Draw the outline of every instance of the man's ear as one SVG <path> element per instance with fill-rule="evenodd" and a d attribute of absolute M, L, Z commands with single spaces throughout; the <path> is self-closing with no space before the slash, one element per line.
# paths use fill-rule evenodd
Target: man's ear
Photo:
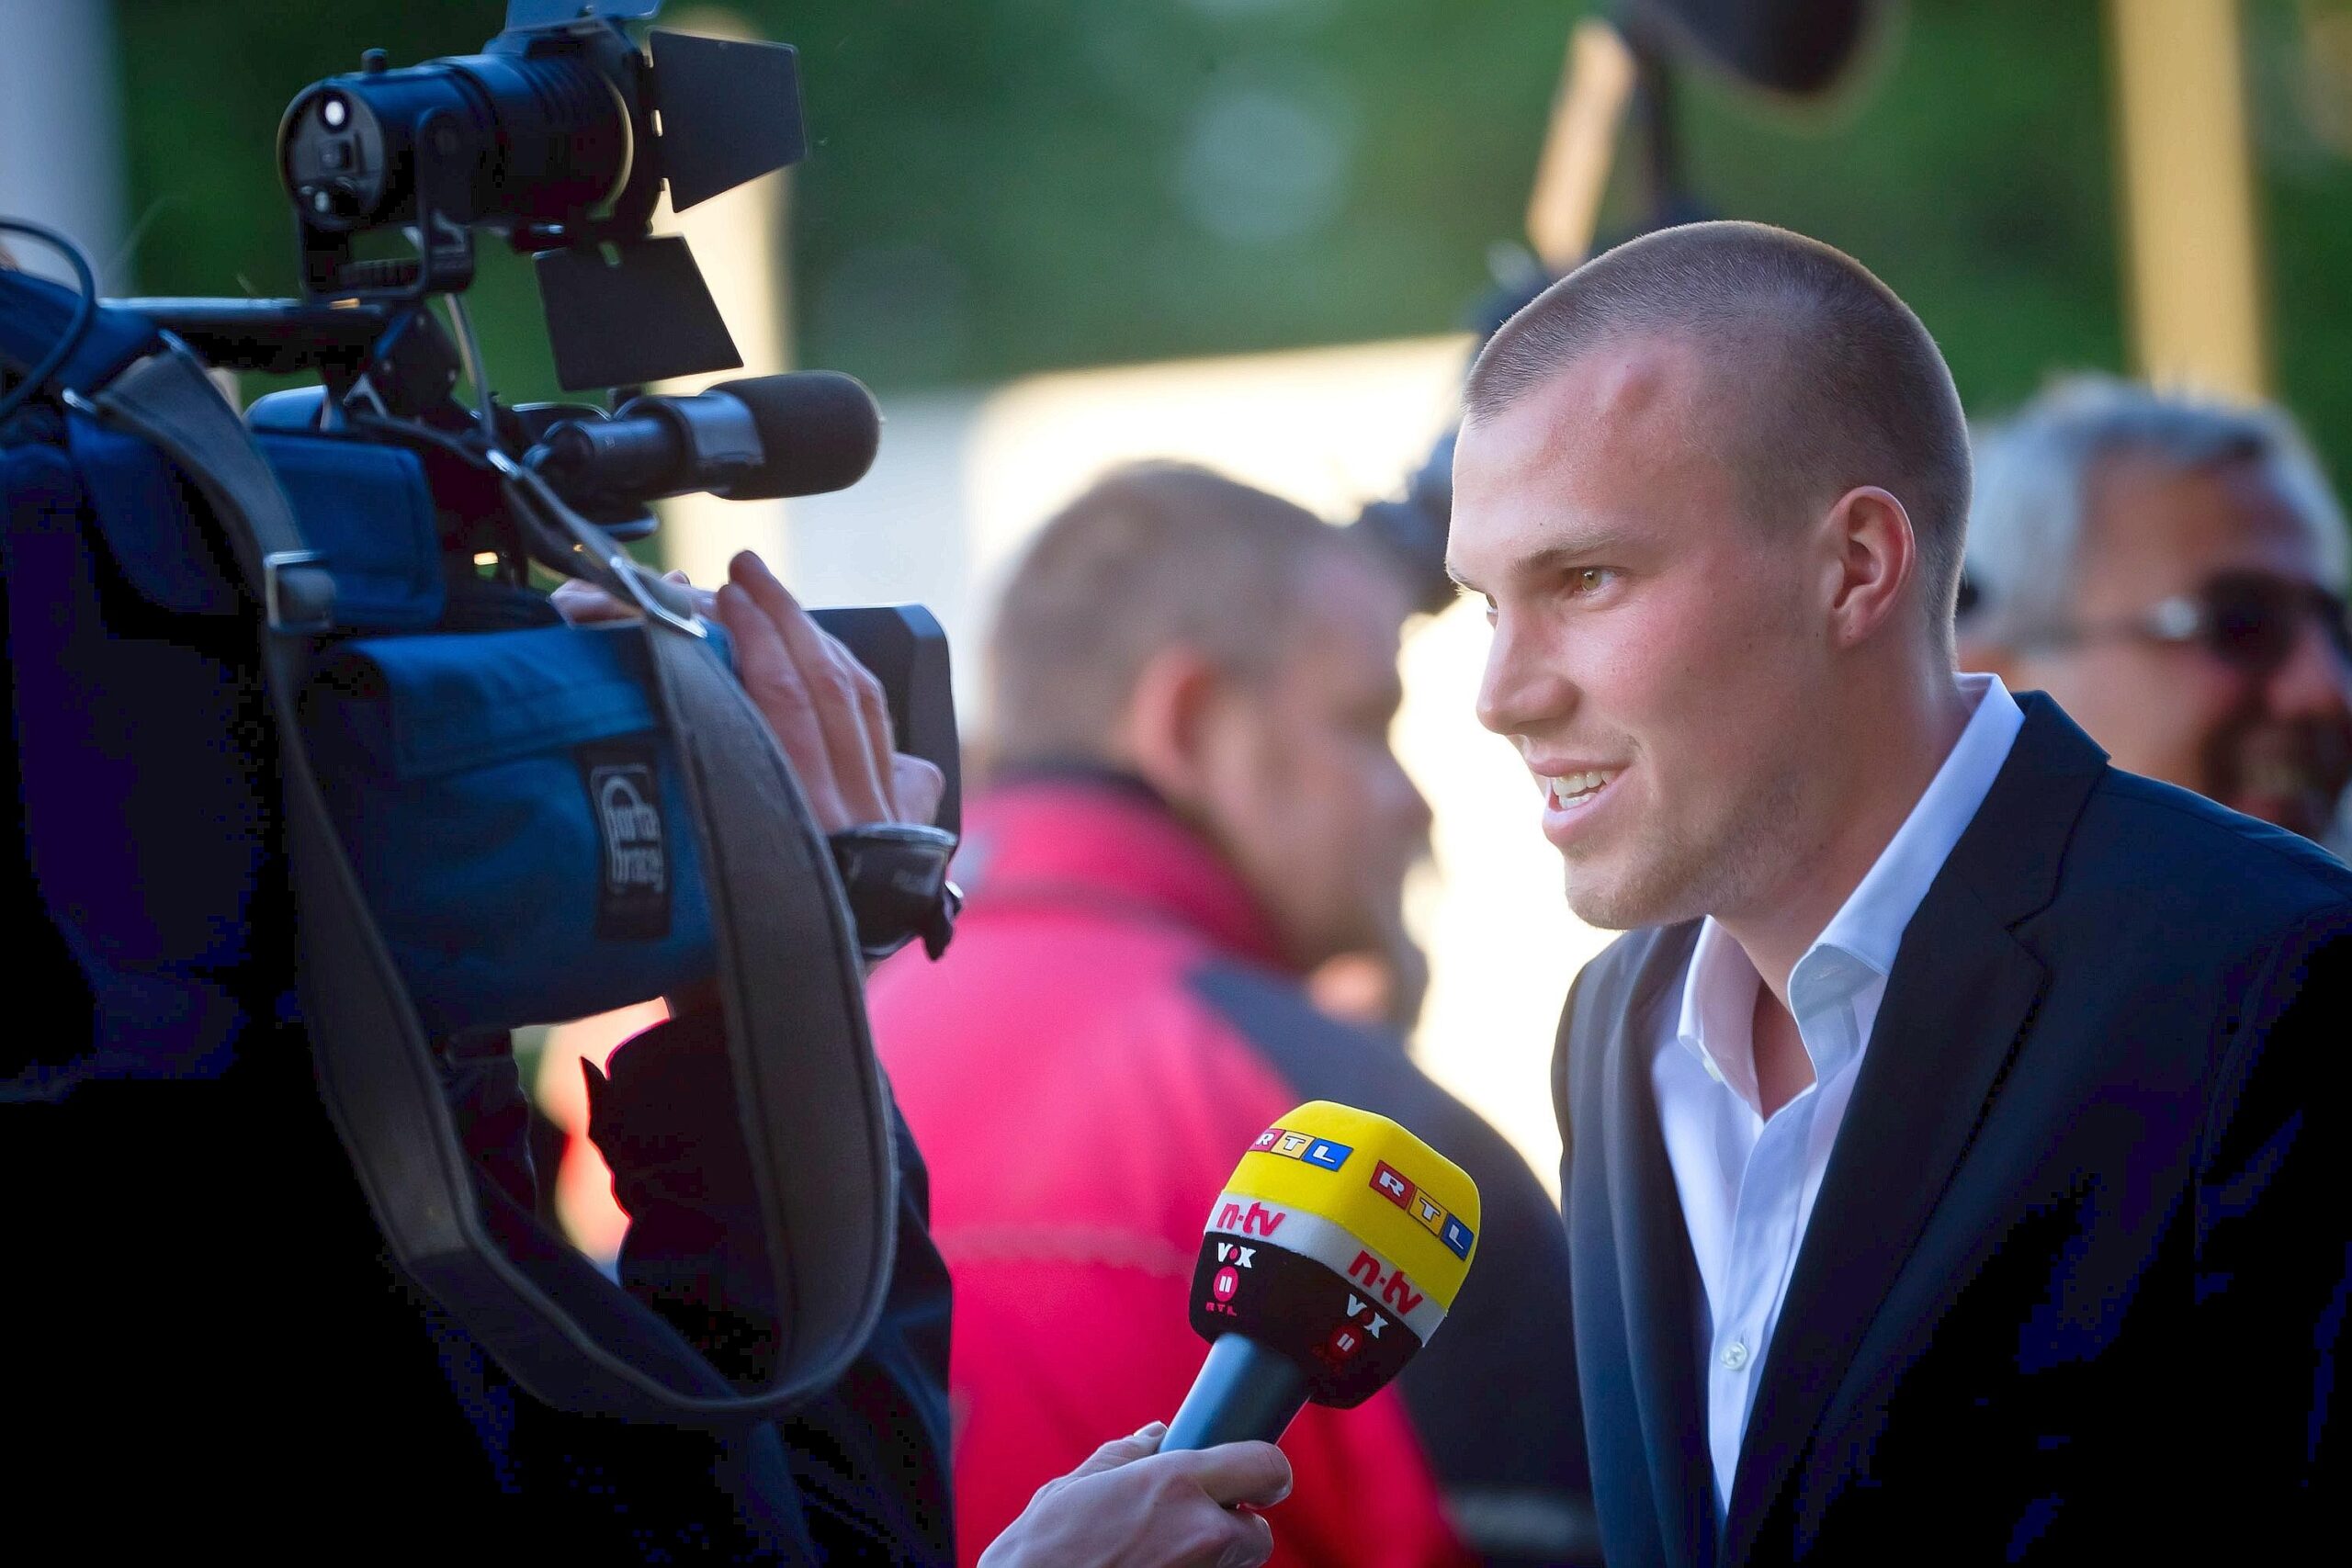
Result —
<path fill-rule="evenodd" d="M 1860 486 L 1841 496 L 1823 521 L 1830 560 L 1828 609 L 1833 634 L 1840 647 L 1851 648 L 1870 639 L 1895 613 L 1918 572 L 1917 546 L 1912 523 L 1900 500 L 1878 486 Z"/>
<path fill-rule="evenodd" d="M 1136 773 L 1181 811 L 1196 807 L 1206 794 L 1210 768 L 1209 736 L 1214 709 L 1222 686 L 1222 672 L 1198 649 L 1181 644 L 1162 648 L 1148 659 L 1136 678 L 1122 728 L 1120 750 Z"/>

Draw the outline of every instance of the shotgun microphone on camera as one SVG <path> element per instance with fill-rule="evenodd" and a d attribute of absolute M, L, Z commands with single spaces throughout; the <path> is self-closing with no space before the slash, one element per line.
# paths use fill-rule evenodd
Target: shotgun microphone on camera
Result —
<path fill-rule="evenodd" d="M 541 431 L 528 462 L 574 504 L 615 506 L 702 491 L 737 501 L 820 494 L 846 488 L 867 472 L 878 445 L 880 414 L 868 390 L 853 377 L 820 370 L 739 379 L 692 396 L 643 396 L 628 402 L 610 417 L 567 418 Z"/>

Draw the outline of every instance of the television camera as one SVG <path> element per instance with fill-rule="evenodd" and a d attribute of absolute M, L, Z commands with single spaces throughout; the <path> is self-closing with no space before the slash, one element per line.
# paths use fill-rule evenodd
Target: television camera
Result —
<path fill-rule="evenodd" d="M 917 605 L 812 612 L 882 682 L 899 746 L 938 765 L 947 784 L 936 825 L 818 829 L 784 757 L 729 675 L 724 633 L 628 554 L 660 498 L 699 491 L 743 500 L 811 494 L 855 483 L 876 455 L 880 414 L 855 379 L 825 372 L 737 378 L 688 397 L 647 393 L 647 384 L 742 365 L 684 239 L 650 232 L 661 192 L 681 209 L 797 161 L 806 150 L 791 48 L 632 29 L 659 0 L 515 1 L 482 51 L 393 69 L 380 52 L 297 94 L 279 126 L 278 170 L 297 218 L 301 299 L 98 300 L 86 263 L 73 255 L 82 294 L 0 274 L 0 483 L 12 511 L 11 599 L 59 607 L 10 621 L 27 788 L 26 838 L 43 903 L 96 998 L 91 1049 L 15 1086 L 40 1099 L 95 1079 L 217 1074 L 270 1026 L 290 922 L 317 1083 L 395 1263 L 544 1402 L 584 1413 L 690 1424 L 784 1411 L 834 1381 L 874 1325 L 890 1276 L 898 1204 L 891 1114 L 865 1030 L 858 962 L 918 935 L 936 953 L 949 920 L 958 756 L 944 634 Z M 745 1168 L 739 1303 L 763 1351 L 729 1360 L 671 1311 L 624 1294 L 492 1183 L 449 1092 L 455 1048 L 655 996 L 697 998 L 725 1021 L 714 1135 Z M 464 301 L 485 236 L 532 257 L 561 389 L 603 400 L 508 406 L 492 393 Z M 566 626 L 534 571 L 587 580 L 642 613 L 642 625 Z M 234 412 L 198 371 L 198 367 L 316 377 Z M 110 728 L 115 711 L 141 716 L 130 752 Z M 90 843 L 140 863 L 109 870 Z"/>
<path fill-rule="evenodd" d="M 266 394 L 247 413 L 256 430 L 331 432 L 411 448 L 425 462 L 447 557 L 522 584 L 536 542 L 495 504 L 495 469 L 508 463 L 527 470 L 618 545 L 642 540 L 657 527 L 650 502 L 696 491 L 748 502 L 846 489 L 866 472 L 878 445 L 880 413 L 854 378 L 819 371 L 733 379 L 692 396 L 646 395 L 645 384 L 740 367 L 743 361 L 683 237 L 650 231 L 660 193 L 679 211 L 799 161 L 807 152 L 796 52 L 790 46 L 650 29 L 640 48 L 627 25 L 654 17 L 662 0 L 510 0 L 504 29 L 478 52 L 396 68 L 371 48 L 358 71 L 318 81 L 294 96 L 277 131 L 277 169 L 297 220 L 301 299 L 144 299 L 123 301 L 222 370 L 318 375 L 319 385 Z M 944 637 L 927 611 L 896 606 L 826 608 L 816 617 L 883 681 L 901 746 L 940 766 L 949 784 L 939 825 L 956 827 L 958 767 Z M 492 393 L 463 301 L 484 235 L 531 258 L 561 389 L 606 391 L 605 400 L 503 404 Z M 461 373 L 474 389 L 470 409 L 455 396 Z M 453 332 L 430 307 L 446 300 Z"/>

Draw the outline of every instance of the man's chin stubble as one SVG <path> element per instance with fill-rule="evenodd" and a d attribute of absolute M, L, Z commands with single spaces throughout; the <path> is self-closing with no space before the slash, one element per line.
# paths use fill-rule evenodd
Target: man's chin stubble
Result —
<path fill-rule="evenodd" d="M 1770 812 L 1758 810 L 1724 837 L 1728 848 L 1710 855 L 1679 843 L 1612 880 L 1589 874 L 1580 880 L 1575 862 L 1563 860 L 1566 899 L 1571 912 L 1584 924 L 1600 931 L 1626 931 L 1677 925 L 1742 906 L 1757 886 L 1766 884 L 1776 862 L 1770 852 L 1775 841 Z"/>
<path fill-rule="evenodd" d="M 1696 915 L 1684 913 L 1682 908 L 1690 899 L 1676 895 L 1682 890 L 1644 885 L 1638 878 L 1628 884 L 1608 884 L 1589 875 L 1580 880 L 1573 864 L 1565 868 L 1565 892 L 1571 913 L 1584 924 L 1597 930 L 1620 931 L 1674 923 Z"/>

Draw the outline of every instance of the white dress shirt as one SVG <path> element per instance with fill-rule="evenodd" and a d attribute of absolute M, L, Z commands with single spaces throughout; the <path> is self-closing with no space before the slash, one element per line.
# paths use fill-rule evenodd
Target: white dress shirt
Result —
<path fill-rule="evenodd" d="M 2000 771 L 2022 724 L 2022 712 L 1996 676 L 1957 677 L 1975 706 L 1965 729 L 1894 837 L 1792 972 L 1788 997 L 1815 1080 L 1767 1120 L 1762 1117 L 1753 1055 L 1752 1017 L 1761 979 L 1744 951 L 1711 917 L 1702 925 L 1684 978 L 1679 1013 L 1657 1045 L 1651 1070 L 1661 1126 L 1709 1310 L 1706 1413 L 1719 1517 L 1726 1514 L 1750 1407 L 1805 1229 L 1879 1010 L 1904 931 Z"/>

